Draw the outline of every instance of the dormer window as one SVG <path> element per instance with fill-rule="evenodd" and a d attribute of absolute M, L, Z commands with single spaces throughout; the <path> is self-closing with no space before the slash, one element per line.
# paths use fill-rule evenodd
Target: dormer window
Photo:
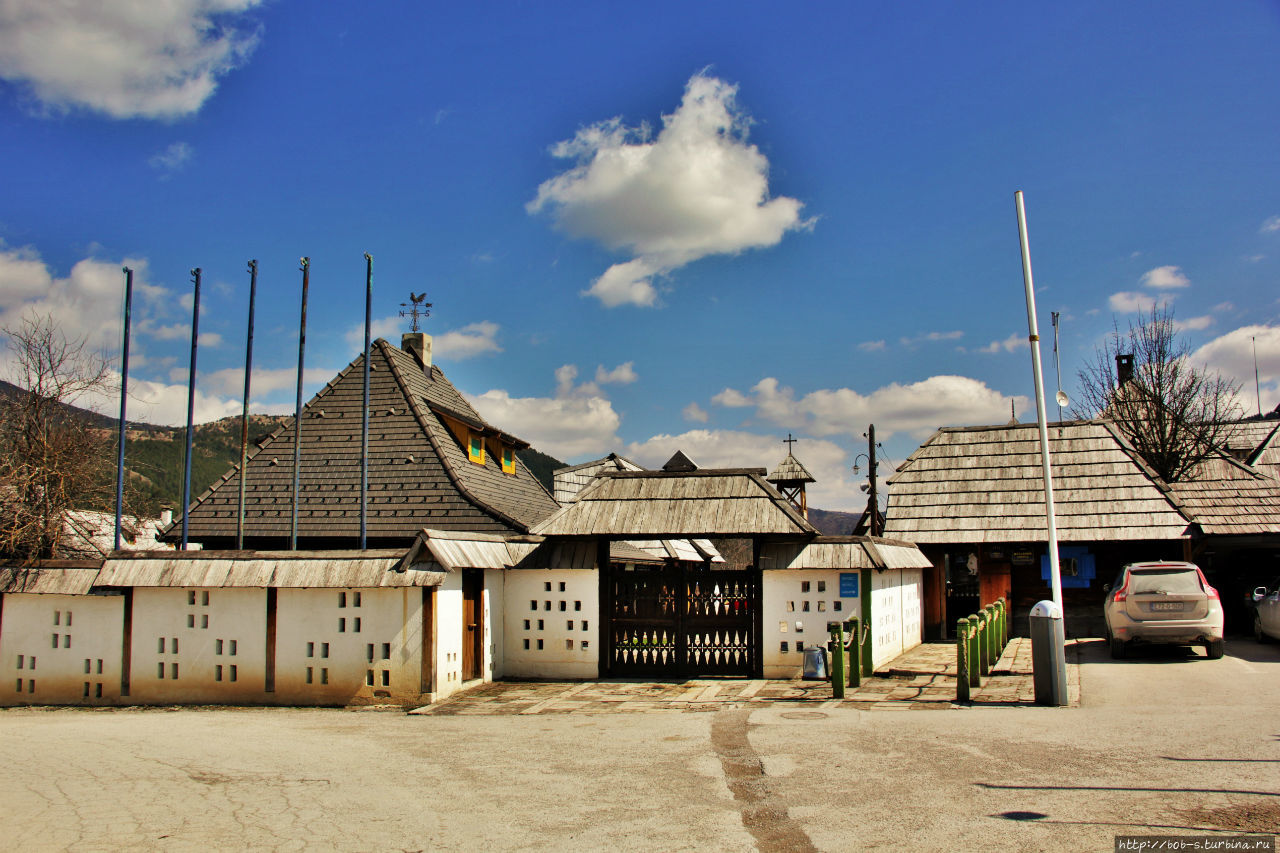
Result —
<path fill-rule="evenodd" d="M 507 474 L 516 474 L 515 457 L 515 451 L 510 445 L 503 445 L 501 452 L 501 464 L 503 472 Z"/>
<path fill-rule="evenodd" d="M 485 465 L 485 452 L 483 436 L 476 432 L 472 431 L 469 433 L 468 452 L 468 457 L 471 462 L 482 465 Z"/>

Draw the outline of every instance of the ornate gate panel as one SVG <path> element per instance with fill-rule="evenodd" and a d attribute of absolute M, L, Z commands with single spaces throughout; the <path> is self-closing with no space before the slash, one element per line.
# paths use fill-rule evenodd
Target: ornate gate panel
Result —
<path fill-rule="evenodd" d="M 686 605 L 684 613 L 684 629 L 686 640 L 686 672 L 691 675 L 752 675 L 757 652 L 754 612 L 758 579 L 753 572 L 704 571 L 686 574 Z"/>
<path fill-rule="evenodd" d="M 606 653 L 607 675 L 674 678 L 704 675 L 751 676 L 757 671 L 758 639 L 755 627 L 759 580 L 754 572 L 659 567 L 629 571 L 612 570 L 607 585 L 610 647 Z"/>

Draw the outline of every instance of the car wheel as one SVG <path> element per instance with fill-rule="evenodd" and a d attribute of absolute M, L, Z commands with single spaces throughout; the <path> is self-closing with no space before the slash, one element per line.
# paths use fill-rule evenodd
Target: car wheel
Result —
<path fill-rule="evenodd" d="M 1126 643 L 1113 635 L 1109 637 L 1110 645 L 1110 654 L 1113 659 L 1122 659 L 1126 657 Z"/>
<path fill-rule="evenodd" d="M 1212 660 L 1222 659 L 1224 652 L 1224 641 L 1220 639 L 1208 641 L 1205 645 L 1205 649 L 1207 657 Z"/>
<path fill-rule="evenodd" d="M 1253 633 L 1257 642 L 1262 643 L 1267 643 L 1271 642 L 1271 638 L 1263 632 L 1262 628 L 1260 615 L 1256 614 L 1253 621 Z"/>

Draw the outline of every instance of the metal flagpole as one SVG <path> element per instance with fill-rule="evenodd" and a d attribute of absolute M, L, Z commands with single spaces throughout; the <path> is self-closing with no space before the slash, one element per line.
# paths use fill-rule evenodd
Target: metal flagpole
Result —
<path fill-rule="evenodd" d="M 181 550 L 187 550 L 188 544 L 193 438 L 194 401 L 195 395 L 198 331 L 201 280 L 202 272 L 200 268 L 194 268 L 190 271 L 194 279 L 194 298 L 189 379 L 186 443 L 183 484 L 183 506 Z"/>
<path fill-rule="evenodd" d="M 123 333 L 121 378 L 121 391 L 118 445 L 114 546 L 113 550 L 120 551 L 122 534 L 122 520 L 126 427 L 127 420 L 126 413 L 131 317 L 131 307 L 133 284 L 133 270 L 127 267 L 122 267 L 126 277 L 126 286 L 123 321 Z"/>
<path fill-rule="evenodd" d="M 1037 321 L 1035 307 L 1034 288 L 1031 265 L 1023 195 L 1020 190 L 1015 193 L 1029 329 L 1029 339 L 1032 356 L 1039 434 L 1042 454 L 1042 472 L 1044 484 L 1052 599 L 1058 607 L 1062 607 L 1062 598 L 1057 535 L 1052 486 L 1049 444 L 1043 386 Z"/>
<path fill-rule="evenodd" d="M 248 261 L 248 270 L 251 275 L 248 316 L 242 421 L 237 522 L 236 548 L 241 551 L 244 546 L 244 531 L 247 464 L 247 451 L 252 357 L 254 330 L 254 317 L 258 263 L 256 259 Z"/>
<path fill-rule="evenodd" d="M 360 520 L 359 549 L 365 550 L 367 541 L 367 502 L 368 480 L 369 425 L 371 333 L 372 274 L 373 256 L 365 252 L 366 266 L 366 307 L 364 350 L 361 467 Z"/>
<path fill-rule="evenodd" d="M 303 275 L 302 290 L 296 406 L 295 412 L 294 461 L 291 529 L 290 538 L 290 550 L 297 550 L 297 537 L 299 502 L 301 447 L 301 427 L 303 404 L 304 361 L 307 306 L 309 283 L 309 257 L 302 257 L 300 261 Z"/>

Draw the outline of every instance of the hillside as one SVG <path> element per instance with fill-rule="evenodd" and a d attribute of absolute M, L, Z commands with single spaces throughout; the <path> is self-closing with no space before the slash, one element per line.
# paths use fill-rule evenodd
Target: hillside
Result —
<path fill-rule="evenodd" d="M 161 507 L 179 508 L 182 503 L 182 484 L 186 439 L 186 429 L 129 421 L 126 448 L 126 468 L 129 472 L 130 510 L 146 515 L 156 515 Z M 194 499 L 240 460 L 241 417 L 234 415 L 212 422 L 196 425 L 193 444 L 191 495 Z M 518 452 L 521 460 L 548 490 L 552 491 L 552 471 L 567 464 L 533 448 Z M 109 434 L 109 444 L 114 449 L 118 418 L 69 405 L 63 407 L 68 416 L 85 419 L 93 428 Z M 251 415 L 249 421 L 249 451 L 253 451 L 258 440 L 290 422 L 293 416 Z M 13 384 L 0 380 L 0 398 L 11 397 L 24 392 Z M 114 453 L 113 449 L 108 463 L 114 472 Z"/>

